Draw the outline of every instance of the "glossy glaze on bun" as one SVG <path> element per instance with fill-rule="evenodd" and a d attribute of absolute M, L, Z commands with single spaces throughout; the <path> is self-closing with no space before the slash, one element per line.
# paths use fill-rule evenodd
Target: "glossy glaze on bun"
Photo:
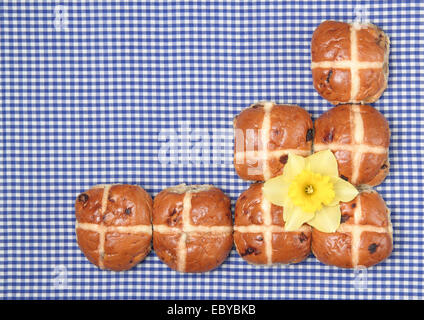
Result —
<path fill-rule="evenodd" d="M 235 139 L 234 152 L 234 164 L 236 172 L 242 179 L 257 181 L 265 181 L 282 173 L 285 164 L 288 158 L 288 152 L 292 152 L 299 155 L 306 156 L 310 154 L 313 136 L 313 124 L 310 115 L 303 108 L 293 105 L 279 105 L 272 102 L 259 102 L 243 110 L 234 120 Z"/>
<path fill-rule="evenodd" d="M 89 261 L 102 269 L 121 271 L 130 269 L 145 258 L 151 250 L 152 227 L 151 223 L 152 205 L 152 199 L 145 190 L 138 186 L 132 185 L 102 185 L 94 187 L 78 196 L 75 203 L 77 241 L 80 248 Z"/>
<path fill-rule="evenodd" d="M 347 23 L 334 21 L 324 21 L 314 31 L 311 42 L 312 72 L 314 87 L 321 96 L 333 104 L 346 103 L 372 103 L 378 100 L 387 86 L 388 72 L 389 39 L 382 30 L 372 24 Z"/>
<path fill-rule="evenodd" d="M 383 261 L 391 254 L 393 247 L 393 235 L 392 226 L 390 220 L 390 213 L 385 204 L 384 200 L 375 190 L 362 191 L 353 201 L 345 203 L 341 203 L 341 224 L 335 233 L 324 233 L 314 229 L 312 233 L 312 251 L 318 260 L 327 265 L 332 265 L 343 268 L 368 267 L 375 265 Z"/>
<path fill-rule="evenodd" d="M 228 255 L 232 247 L 233 240 L 232 231 L 232 217 L 230 207 L 230 199 L 219 189 L 210 185 L 179 185 L 162 191 L 154 198 L 153 221 L 153 247 L 158 257 L 172 269 L 182 272 L 198 273 L 212 270 L 221 265 Z"/>
<path fill-rule="evenodd" d="M 332 150 L 336 157 L 338 162 L 339 173 L 341 177 L 355 185 L 362 185 L 375 186 L 381 183 L 385 178 L 389 171 L 388 150 L 390 139 L 390 132 L 388 123 L 384 116 L 376 109 L 368 105 L 355 105 L 345 104 L 333 108 L 321 115 L 315 122 L 314 152 L 328 149 Z"/>
<path fill-rule="evenodd" d="M 304 225 L 297 231 L 289 232 L 284 230 L 283 207 L 272 204 L 264 198 L 262 191 L 263 183 L 256 183 L 251 185 L 248 189 L 241 194 L 236 203 L 235 212 L 234 240 L 237 251 L 243 259 L 252 264 L 265 265 L 297 263 L 306 259 L 309 255 L 311 251 L 311 229 L 308 225 Z"/>

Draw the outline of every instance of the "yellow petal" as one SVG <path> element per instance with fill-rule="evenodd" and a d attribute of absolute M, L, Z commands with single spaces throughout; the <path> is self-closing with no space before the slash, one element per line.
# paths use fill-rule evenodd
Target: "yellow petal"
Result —
<path fill-rule="evenodd" d="M 284 165 L 283 175 L 283 179 L 288 183 L 292 181 L 296 176 L 302 172 L 305 167 L 306 163 L 306 159 L 304 157 L 297 155 L 293 153 L 289 153 L 288 160 L 285 166 Z"/>
<path fill-rule="evenodd" d="M 329 204 L 329 206 L 333 206 L 337 204 L 341 201 L 344 202 L 348 202 L 354 199 L 359 193 L 357 189 L 351 184 L 349 182 L 337 177 L 338 178 L 333 178 L 331 179 L 332 181 L 335 194 L 334 200 Z"/>
<path fill-rule="evenodd" d="M 330 207 L 328 206 L 323 207 L 320 211 L 316 212 L 314 218 L 309 221 L 308 220 L 308 224 L 320 231 L 327 233 L 331 233 L 336 231 L 340 224 L 341 213 L 340 210 L 340 205 Z"/>
<path fill-rule="evenodd" d="M 289 212 L 287 213 L 288 219 L 285 224 L 285 230 L 288 231 L 295 231 L 299 229 L 304 223 L 309 221 L 310 220 L 314 217 L 314 213 L 311 213 L 303 212 L 301 208 L 295 206 L 291 208 L 287 208 Z M 283 209 L 286 211 L 286 208 Z"/>
<path fill-rule="evenodd" d="M 335 156 L 332 151 L 328 150 L 324 150 L 315 153 L 306 158 L 307 162 L 308 169 L 313 172 L 332 177 L 339 177 L 338 170 L 338 164 Z"/>
<path fill-rule="evenodd" d="M 285 203 L 283 213 L 283 218 L 286 223 L 290 218 L 295 206 L 294 206 L 290 200 L 289 198 L 288 201 Z"/>
<path fill-rule="evenodd" d="M 264 195 L 267 200 L 276 205 L 285 206 L 286 201 L 288 197 L 288 192 L 289 186 L 284 180 L 283 176 L 281 175 L 274 178 L 270 179 L 265 182 L 262 190 Z"/>

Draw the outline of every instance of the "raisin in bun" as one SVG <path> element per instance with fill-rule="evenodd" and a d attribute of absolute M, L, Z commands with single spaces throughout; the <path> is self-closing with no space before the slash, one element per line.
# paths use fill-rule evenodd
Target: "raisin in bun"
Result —
<path fill-rule="evenodd" d="M 379 263 L 386 259 L 392 253 L 392 228 L 390 220 L 390 213 L 385 204 L 384 200 L 376 191 L 368 190 L 360 193 L 356 198 L 349 202 L 345 203 L 341 203 L 341 224 L 335 233 L 324 233 L 314 229 L 312 233 L 312 250 L 317 259 L 325 264 L 344 268 L 369 267 Z"/>
<path fill-rule="evenodd" d="M 239 254 L 243 259 L 252 264 L 264 265 L 298 263 L 302 261 L 308 257 L 311 251 L 311 227 L 305 224 L 299 230 L 288 232 L 284 230 L 283 207 L 272 204 L 264 198 L 262 190 L 263 183 L 255 183 L 242 193 L 236 202 L 235 213 L 234 240 L 236 248 Z"/>
<path fill-rule="evenodd" d="M 383 182 L 389 171 L 388 150 L 390 139 L 390 132 L 388 123 L 384 116 L 374 108 L 368 105 L 353 105 L 348 104 L 335 107 L 321 115 L 315 122 L 314 152 L 329 149 L 333 151 L 338 162 L 339 173 L 341 177 L 355 185 L 364 185 L 375 186 Z"/>
<path fill-rule="evenodd" d="M 102 185 L 94 187 L 78 196 L 75 203 L 76 217 L 76 232 L 78 245 L 89 261 L 102 269 L 107 269 L 115 271 L 121 271 L 130 269 L 145 258 L 151 250 L 152 227 L 151 223 L 152 205 L 152 199 L 143 188 L 133 185 Z"/>
<path fill-rule="evenodd" d="M 182 272 L 204 272 L 214 269 L 223 263 L 232 248 L 232 218 L 230 206 L 230 199 L 219 189 L 210 185 L 180 185 L 162 190 L 154 199 L 153 214 L 153 247 L 158 257 L 172 269 Z"/>
<path fill-rule="evenodd" d="M 244 109 L 234 120 L 235 139 L 234 150 L 234 164 L 236 172 L 244 180 L 265 181 L 282 173 L 284 165 L 287 161 L 289 152 L 304 156 L 310 155 L 313 136 L 313 124 L 310 115 L 303 108 L 293 105 L 279 105 L 272 102 L 261 102 Z"/>
<path fill-rule="evenodd" d="M 377 101 L 387 86 L 388 72 L 389 39 L 382 30 L 372 24 L 347 23 L 334 21 L 324 21 L 315 30 L 312 37 L 311 46 L 312 64 L 311 64 L 314 87 L 322 97 L 333 104 L 344 103 L 371 103 Z"/>

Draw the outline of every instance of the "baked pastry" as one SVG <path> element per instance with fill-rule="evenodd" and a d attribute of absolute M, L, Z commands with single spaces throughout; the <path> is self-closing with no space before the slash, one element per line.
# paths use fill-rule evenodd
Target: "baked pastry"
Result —
<path fill-rule="evenodd" d="M 248 189 L 241 194 L 236 203 L 235 212 L 234 239 L 235 245 L 239 254 L 243 259 L 252 264 L 264 265 L 297 263 L 302 261 L 308 257 L 311 251 L 311 227 L 305 224 L 298 231 L 288 232 L 284 230 L 283 207 L 272 204 L 264 197 L 262 191 L 263 183 L 256 183 L 251 185 Z"/>
<path fill-rule="evenodd" d="M 334 21 L 324 21 L 315 30 L 312 37 L 311 46 L 312 64 L 311 64 L 314 87 L 321 96 L 333 104 L 346 103 L 371 103 L 377 101 L 387 86 L 388 74 L 389 39 L 382 30 L 372 24 L 347 23 Z"/>
<path fill-rule="evenodd" d="M 152 233 L 151 217 L 153 201 L 148 193 L 139 186 L 122 184 L 124 185 L 102 185 L 96 186 L 78 196 L 75 203 L 77 241 L 80 248 L 89 261 L 102 269 L 107 269 L 115 271 L 121 271 L 130 269 L 145 258 L 150 253 Z"/>
<path fill-rule="evenodd" d="M 388 123 L 382 114 L 374 108 L 368 105 L 353 105 L 348 104 L 335 107 L 321 115 L 315 122 L 314 152 L 328 149 L 332 150 L 338 162 L 339 174 L 344 179 L 355 185 L 364 185 L 375 186 L 381 183 L 385 178 L 389 171 L 388 150 L 390 139 L 390 132 Z"/>
<path fill-rule="evenodd" d="M 188 186 L 183 184 L 163 190 L 154 198 L 153 215 L 153 247 L 158 257 L 172 269 L 182 272 L 206 272 L 219 266 L 227 257 L 232 247 L 233 237 L 232 218 L 230 206 L 230 199 L 219 189 L 210 185 L 194 185 Z"/>
<path fill-rule="evenodd" d="M 375 190 L 362 191 L 353 201 L 345 203 L 341 203 L 341 224 L 335 233 L 324 233 L 314 229 L 312 233 L 312 251 L 318 260 L 325 264 L 332 265 L 343 268 L 369 267 L 381 262 L 391 254 L 392 250 L 392 228 L 390 220 L 390 213 L 385 204 L 384 200 Z"/>
<path fill-rule="evenodd" d="M 278 105 L 271 102 L 259 102 L 243 110 L 234 120 L 235 141 L 234 148 L 234 164 L 236 172 L 244 180 L 265 181 L 282 173 L 284 165 L 287 161 L 289 152 L 304 156 L 310 155 L 313 136 L 313 124 L 310 116 L 303 108 L 293 105 Z"/>

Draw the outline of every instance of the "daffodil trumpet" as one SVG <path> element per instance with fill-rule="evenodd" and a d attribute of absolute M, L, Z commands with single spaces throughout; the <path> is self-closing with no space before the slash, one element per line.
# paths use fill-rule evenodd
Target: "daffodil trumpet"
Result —
<path fill-rule="evenodd" d="M 284 211 L 283 216 L 285 223 L 285 229 L 288 231 L 294 231 L 298 229 L 305 223 L 306 223 L 322 232 L 331 233 L 336 231 L 340 224 L 341 213 L 339 203 L 350 201 L 356 197 L 359 192 L 353 185 L 339 177 L 337 161 L 333 153 L 329 150 L 325 150 L 313 154 L 307 157 L 300 156 L 290 153 L 282 175 L 276 177 L 269 180 L 264 183 L 263 191 L 265 198 L 275 205 L 284 206 Z"/>

